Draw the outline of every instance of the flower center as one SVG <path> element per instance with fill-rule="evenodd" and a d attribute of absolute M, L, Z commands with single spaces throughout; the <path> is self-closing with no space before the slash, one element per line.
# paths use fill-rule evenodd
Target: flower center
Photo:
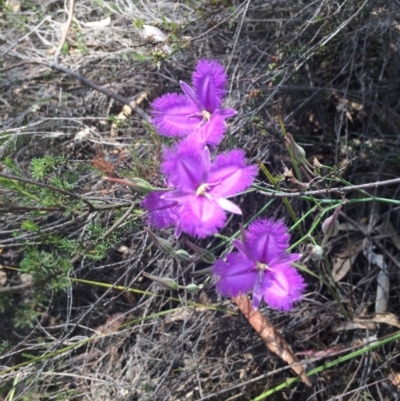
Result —
<path fill-rule="evenodd" d="M 205 110 L 204 109 L 201 113 L 203 118 L 203 123 L 206 123 L 210 121 L 211 117 L 211 113 Z"/>
<path fill-rule="evenodd" d="M 269 266 L 266 264 L 259 262 L 258 262 L 256 266 L 256 270 L 261 271 L 259 272 L 263 272 L 267 270 L 270 270 Z"/>
<path fill-rule="evenodd" d="M 196 191 L 196 195 L 199 196 L 205 196 L 209 188 L 208 184 L 206 183 L 204 183 L 200 185 Z"/>

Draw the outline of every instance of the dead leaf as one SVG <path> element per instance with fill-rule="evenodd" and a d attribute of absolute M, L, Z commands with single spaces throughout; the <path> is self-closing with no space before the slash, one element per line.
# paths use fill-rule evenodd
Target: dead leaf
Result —
<path fill-rule="evenodd" d="M 7 276 L 6 272 L 2 269 L 0 269 L 0 286 L 4 286 L 6 284 L 7 280 Z"/>
<path fill-rule="evenodd" d="M 350 321 L 344 322 L 331 329 L 335 332 L 336 332 L 361 329 L 367 330 L 375 330 L 377 325 L 373 322 L 364 320 L 358 320 L 360 321 L 352 320 L 354 321 Z"/>
<path fill-rule="evenodd" d="M 170 324 L 177 321 L 188 321 L 193 313 L 193 311 L 191 311 L 186 308 L 183 308 L 169 314 L 165 317 L 165 322 L 166 324 Z"/>
<path fill-rule="evenodd" d="M 259 311 L 255 311 L 249 298 L 245 295 L 240 295 L 232 299 L 236 303 L 243 314 L 265 343 L 269 349 L 280 357 L 289 364 L 299 363 L 299 360 L 293 352 L 288 344 L 274 326 Z M 311 383 L 303 367 L 300 365 L 293 366 L 292 368 L 300 377 L 304 383 L 311 387 Z"/>
<path fill-rule="evenodd" d="M 116 168 L 113 164 L 107 161 L 106 159 L 99 155 L 96 155 L 92 160 L 92 164 L 95 169 L 98 170 L 104 174 L 112 177 L 114 176 Z"/>
<path fill-rule="evenodd" d="M 335 332 L 347 330 L 364 329 L 374 330 L 378 327 L 375 325 L 383 323 L 390 325 L 395 327 L 400 328 L 400 323 L 396 315 L 392 313 L 388 312 L 389 313 L 377 313 L 373 316 L 357 317 L 351 321 L 345 322 L 333 328 Z"/>
<path fill-rule="evenodd" d="M 368 225 L 364 223 L 359 223 L 357 227 L 347 222 L 345 222 L 339 224 L 339 231 L 354 232 L 368 232 Z"/>
<path fill-rule="evenodd" d="M 117 135 L 119 130 L 119 127 L 123 125 L 123 123 L 127 121 L 130 117 L 132 113 L 132 109 L 127 105 L 124 105 L 121 112 L 120 112 L 112 123 L 111 128 L 110 137 L 114 139 Z"/>
<path fill-rule="evenodd" d="M 386 313 L 376 313 L 371 319 L 370 317 L 370 321 L 378 323 L 382 323 L 390 325 L 395 327 L 400 328 L 400 324 L 399 320 L 395 314 L 388 312 Z"/>
<path fill-rule="evenodd" d="M 358 255 L 364 248 L 364 239 L 358 241 L 354 243 L 349 243 L 347 248 L 333 255 L 333 259 L 334 261 L 333 265 L 332 274 L 334 281 L 337 282 L 344 278 L 348 272 Z"/>
<path fill-rule="evenodd" d="M 109 17 L 106 18 L 98 21 L 84 22 L 82 22 L 82 26 L 83 25 L 90 28 L 96 29 L 100 29 L 110 25 L 111 21 L 111 18 Z"/>
<path fill-rule="evenodd" d="M 32 285 L 33 280 L 33 276 L 30 274 L 23 273 L 19 275 L 19 278 L 22 285 L 26 285 L 28 286 Z"/>
<path fill-rule="evenodd" d="M 397 387 L 400 391 L 400 373 L 391 373 L 388 378 L 393 386 Z"/>
<path fill-rule="evenodd" d="M 391 222 L 390 222 L 387 218 L 385 223 L 377 227 L 377 230 L 380 235 L 390 238 L 397 249 L 400 250 L 400 235 L 397 234 L 396 230 Z"/>
<path fill-rule="evenodd" d="M 76 132 L 75 139 L 77 141 L 81 141 L 83 140 L 90 135 L 91 131 L 90 127 L 85 127 L 85 128 L 77 133 Z"/>
<path fill-rule="evenodd" d="M 160 42 L 165 42 L 167 38 L 167 34 L 166 34 L 158 28 L 154 26 L 150 25 L 143 25 L 143 26 L 140 32 L 142 36 L 145 40 L 150 38 L 155 41 Z"/>
<path fill-rule="evenodd" d="M 297 352 L 296 355 L 307 356 L 311 358 L 323 357 L 336 355 L 339 352 L 346 348 L 347 347 L 343 344 L 340 344 L 333 346 L 323 350 L 310 350 L 301 352 Z"/>
<path fill-rule="evenodd" d="M 20 1 L 16 0 L 7 0 L 6 2 L 8 9 L 9 9 L 13 12 L 16 13 L 20 12 L 21 8 Z"/>
<path fill-rule="evenodd" d="M 109 316 L 104 324 L 99 326 L 95 329 L 96 331 L 101 333 L 102 334 L 110 334 L 116 332 L 120 327 L 123 323 L 125 319 L 125 315 L 121 313 L 116 313 Z"/>
<path fill-rule="evenodd" d="M 377 279 L 377 292 L 375 304 L 375 313 L 380 313 L 378 314 L 386 313 L 388 308 L 390 287 L 390 280 L 388 272 L 388 267 L 384 260 L 383 255 L 371 251 L 368 255 L 368 260 L 372 263 L 377 265 L 380 269 Z"/>

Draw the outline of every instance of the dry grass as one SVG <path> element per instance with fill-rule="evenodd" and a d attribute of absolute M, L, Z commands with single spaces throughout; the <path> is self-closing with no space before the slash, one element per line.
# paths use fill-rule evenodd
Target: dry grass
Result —
<path fill-rule="evenodd" d="M 223 149 L 235 144 L 245 149 L 252 161 L 262 161 L 273 174 L 282 174 L 282 163 L 290 164 L 281 137 L 278 116 L 282 117 L 287 129 L 305 149 L 311 161 L 315 155 L 322 164 L 334 166 L 344 159 L 353 160 L 344 177 L 353 184 L 389 179 L 399 174 L 400 124 L 400 6 L 397 1 L 316 0 L 311 2 L 289 0 L 282 2 L 213 0 L 176 2 L 119 0 L 115 1 L 77 1 L 68 38 L 69 51 L 59 56 L 59 63 L 127 98 L 148 97 L 139 104 L 145 109 L 157 95 L 178 90 L 180 80 L 188 80 L 199 57 L 219 59 L 227 68 L 230 80 L 227 104 L 240 112 L 231 123 L 231 137 L 223 143 Z M 11 326 L 12 308 L 1 315 L 0 337 L 10 340 L 11 347 L 0 356 L 1 369 L 29 361 L 23 354 L 50 355 L 37 363 L 25 365 L 1 375 L 0 399 L 4 399 L 15 377 L 20 382 L 14 399 L 102 400 L 249 400 L 291 376 L 290 371 L 270 353 L 229 301 L 219 299 L 210 285 L 197 294 L 166 292 L 159 286 L 143 279 L 141 272 L 174 278 L 184 285 L 192 281 L 191 273 L 197 266 L 170 259 L 154 249 L 139 223 L 100 263 L 83 258 L 78 261 L 71 277 L 152 291 L 161 297 L 131 293 L 74 282 L 66 294 L 58 294 L 46 304 L 33 331 L 26 333 Z M 3 6 L 0 27 L 0 156 L 11 157 L 24 175 L 29 175 L 30 160 L 50 153 L 67 155 L 70 172 L 80 174 L 77 194 L 111 203 L 137 200 L 131 193 L 101 180 L 102 171 L 92 169 L 93 158 L 121 172 L 131 169 L 157 185 L 157 158 L 161 145 L 135 114 L 117 131 L 107 117 L 120 114 L 123 105 L 38 61 L 50 62 L 60 41 L 67 16 L 67 5 L 59 0 L 15 2 Z M 378 268 L 360 253 L 348 276 L 334 286 L 349 316 L 344 316 L 340 307 L 323 284 L 309 275 L 306 299 L 287 314 L 262 309 L 296 352 L 334 350 L 350 347 L 370 337 L 367 330 L 333 330 L 351 316 L 373 315 Z M 397 342 L 321 373 L 310 390 L 300 383 L 270 397 L 275 400 L 374 400 L 395 399 L 397 392 L 387 379 L 399 370 Z M 364 233 L 343 231 L 329 243 L 331 252 L 365 237 L 377 239 L 392 259 L 385 254 L 391 280 L 389 312 L 399 311 L 399 254 L 386 231 Z M 132 22 L 139 19 L 172 30 L 182 43 L 191 42 L 156 68 L 148 58 L 161 46 L 144 40 Z M 40 238 L 34 233 L 12 238 L 11 234 L 31 213 L 6 213 L 0 221 L 4 265 L 18 266 L 24 245 Z M 371 203 L 348 204 L 344 215 L 361 224 L 371 222 L 370 215 L 376 216 L 379 224 L 388 220 L 399 233 L 400 221 L 398 205 Z M 73 220 L 53 211 L 42 223 L 42 228 L 74 238 L 81 236 L 92 214 Z M 240 201 L 249 218 L 265 204 L 265 197 L 253 193 Z M 398 185 L 370 190 L 377 198 L 400 199 Z M 281 201 L 277 199 L 264 215 L 289 219 Z M 295 198 L 291 203 L 298 217 L 308 211 L 312 203 Z M 116 212 L 110 211 L 97 215 L 103 224 L 109 224 Z M 227 312 L 185 305 L 189 301 L 222 308 Z M 393 332 L 393 326 L 382 324 L 376 334 L 380 337 Z M 221 242 L 217 238 L 198 244 L 211 249 Z M 314 214 L 301 223 L 306 233 L 314 219 Z M 233 220 L 223 233 L 232 234 L 238 220 Z M 327 356 L 314 355 L 314 364 L 321 365 Z M 176 243 L 170 231 L 161 234 Z M 74 350 L 64 348 L 73 344 L 82 344 Z M 101 28 L 87 23 L 103 21 Z M 375 253 L 383 251 L 372 243 Z M 60 355 L 47 354 L 62 349 Z"/>

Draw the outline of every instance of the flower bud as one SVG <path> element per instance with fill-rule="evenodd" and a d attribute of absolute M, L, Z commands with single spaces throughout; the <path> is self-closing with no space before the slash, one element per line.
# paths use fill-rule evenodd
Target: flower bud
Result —
<path fill-rule="evenodd" d="M 315 168 L 322 169 L 324 166 L 320 163 L 316 157 L 314 157 L 313 161 L 313 165 Z"/>
<path fill-rule="evenodd" d="M 323 167 L 323 166 L 318 160 L 316 157 L 314 157 L 313 162 L 313 169 L 315 174 L 318 175 L 319 175 L 321 170 Z"/>
<path fill-rule="evenodd" d="M 196 284 L 192 283 L 184 287 L 187 291 L 193 293 L 197 292 L 203 288 L 203 286 L 201 283 L 198 287 Z"/>
<path fill-rule="evenodd" d="M 127 186 L 133 190 L 133 191 L 143 195 L 156 190 L 156 188 L 152 187 L 150 183 L 149 183 L 145 180 L 141 178 L 135 177 L 136 178 L 123 179 L 105 176 L 103 179 L 109 181 L 118 183 Z"/>
<path fill-rule="evenodd" d="M 307 164 L 306 157 L 306 153 L 304 149 L 296 143 L 293 137 L 290 133 L 286 133 L 285 140 L 287 142 L 287 146 L 291 151 L 295 160 L 299 163 L 303 164 Z"/>
<path fill-rule="evenodd" d="M 169 255 L 175 255 L 175 252 L 172 245 L 169 241 L 155 235 L 149 228 L 145 227 L 144 229 L 148 234 L 150 238 L 156 247 L 162 252 Z"/>
<path fill-rule="evenodd" d="M 190 262 L 192 261 L 192 257 L 186 251 L 182 249 L 180 249 L 175 252 L 175 257 L 181 261 L 186 262 Z"/>
<path fill-rule="evenodd" d="M 142 275 L 147 278 L 160 284 L 165 288 L 168 289 L 175 290 L 179 289 L 180 286 L 172 279 L 164 277 L 159 277 L 143 271 Z"/>
<path fill-rule="evenodd" d="M 308 244 L 307 247 L 307 251 L 311 259 L 315 261 L 321 260 L 323 256 L 323 249 L 321 246 L 317 245 Z"/>
<path fill-rule="evenodd" d="M 338 233 L 339 229 L 339 225 L 338 221 L 333 219 L 333 216 L 331 216 L 324 221 L 322 225 L 322 230 L 324 234 L 330 237 L 334 236 Z"/>
<path fill-rule="evenodd" d="M 201 261 L 202 261 L 209 264 L 213 264 L 216 260 L 216 258 L 214 254 L 194 244 L 187 240 L 185 240 L 185 243 L 194 251 Z"/>
<path fill-rule="evenodd" d="M 341 205 L 335 209 L 335 210 L 332 216 L 328 217 L 322 224 L 322 230 L 325 235 L 325 236 L 330 237 L 334 236 L 338 233 L 339 229 L 339 227 L 338 216 L 341 209 Z"/>

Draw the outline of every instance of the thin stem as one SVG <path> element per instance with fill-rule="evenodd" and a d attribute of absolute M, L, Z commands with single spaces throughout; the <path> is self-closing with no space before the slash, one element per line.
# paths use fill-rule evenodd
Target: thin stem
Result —
<path fill-rule="evenodd" d="M 151 123 L 151 118 L 144 110 L 140 108 L 134 100 L 131 100 L 111 91 L 104 87 L 97 84 L 76 72 L 69 69 L 57 63 L 51 63 L 47 65 L 54 69 L 65 73 L 79 80 L 83 84 L 92 88 L 99 92 L 103 93 L 107 96 L 119 102 L 128 106 L 146 122 Z"/>
<path fill-rule="evenodd" d="M 58 46 L 55 52 L 53 60 L 55 65 L 58 61 L 58 58 L 61 51 L 65 43 L 72 23 L 74 10 L 75 0 L 70 0 L 68 14 L 68 16 L 64 31 Z"/>
<path fill-rule="evenodd" d="M 278 186 L 278 180 L 272 176 L 272 175 L 269 171 L 265 166 L 264 164 L 260 163 L 259 162 L 259 166 L 262 171 L 266 176 L 272 185 L 274 185 L 276 189 Z M 283 202 L 288 212 L 291 217 L 294 224 L 296 224 L 298 220 L 294 211 L 291 205 L 288 200 L 283 197 Z M 296 225 L 296 229 L 297 229 L 301 237 L 304 236 L 302 229 L 300 225 Z"/>
<path fill-rule="evenodd" d="M 266 189 L 264 190 L 259 190 L 258 192 L 266 196 L 271 197 L 288 198 L 304 196 L 317 195 L 334 193 L 338 193 L 340 194 L 357 190 L 369 188 L 374 188 L 382 186 L 386 186 L 400 183 L 400 178 L 397 178 L 389 180 L 381 181 L 357 185 L 352 185 L 343 187 L 331 188 L 327 188 L 319 190 L 306 191 L 298 192 L 273 192 L 273 190 Z"/>
<path fill-rule="evenodd" d="M 8 207 L 0 208 L 0 213 L 5 213 L 17 211 L 27 211 L 25 212 L 32 211 L 46 211 L 50 212 L 57 211 L 63 211 L 67 210 L 63 207 L 39 207 L 19 206 L 6 206 Z"/>
<path fill-rule="evenodd" d="M 41 187 L 46 188 L 51 190 L 76 199 L 80 200 L 86 204 L 89 208 L 90 212 L 92 212 L 96 211 L 96 207 L 84 198 L 74 193 L 61 189 L 57 187 L 42 183 L 32 180 L 29 179 L 16 176 L 7 175 L 7 174 L 0 173 L 0 177 L 2 177 L 11 180 L 18 181 L 24 183 Z"/>

